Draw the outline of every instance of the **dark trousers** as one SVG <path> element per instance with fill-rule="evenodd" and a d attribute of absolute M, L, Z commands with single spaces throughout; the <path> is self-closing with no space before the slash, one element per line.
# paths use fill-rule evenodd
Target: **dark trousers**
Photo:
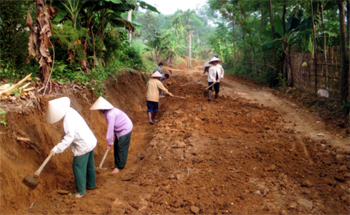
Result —
<path fill-rule="evenodd" d="M 117 137 L 116 136 L 114 143 L 114 153 L 115 163 L 115 167 L 119 169 L 123 169 L 125 167 L 127 159 L 129 146 L 130 144 L 131 136 L 132 132 L 129 133 L 119 138 L 119 141 Z"/>
<path fill-rule="evenodd" d="M 73 162 L 73 170 L 75 181 L 77 191 L 76 193 L 81 195 L 85 195 L 86 193 L 86 189 L 92 189 L 96 187 L 96 177 L 95 172 L 94 155 L 93 151 L 90 152 L 85 154 L 81 156 L 74 157 Z"/>
<path fill-rule="evenodd" d="M 219 81 L 218 83 L 214 84 L 214 89 L 216 94 L 218 94 L 219 93 L 220 83 Z M 208 82 L 208 86 L 212 85 L 214 82 Z M 213 87 L 210 87 L 209 90 L 212 90 Z"/>

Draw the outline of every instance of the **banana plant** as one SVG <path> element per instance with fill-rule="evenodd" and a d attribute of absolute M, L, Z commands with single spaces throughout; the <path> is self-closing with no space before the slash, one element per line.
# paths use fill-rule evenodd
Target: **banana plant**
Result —
<path fill-rule="evenodd" d="M 155 62 L 158 63 L 161 61 L 161 57 L 163 52 L 166 52 L 169 48 L 170 41 L 171 35 L 169 32 L 164 33 L 164 34 L 157 32 L 156 31 L 154 37 L 149 40 L 148 42 L 148 46 L 153 50 L 154 50 L 155 58 Z"/>
<path fill-rule="evenodd" d="M 75 29 L 77 29 L 77 25 L 79 25 L 78 21 L 79 15 L 80 12 L 83 7 L 83 5 L 88 1 L 84 0 L 67 0 L 63 1 L 51 1 L 52 6 L 55 8 L 59 9 L 59 11 L 57 15 L 54 20 L 55 22 L 59 22 L 65 18 L 68 14 L 72 22 L 74 30 Z"/>
<path fill-rule="evenodd" d="M 182 44 L 178 43 L 179 38 L 177 36 L 170 41 L 170 44 L 167 50 L 166 49 L 166 54 L 167 58 L 166 63 L 168 64 L 173 62 L 175 56 L 175 61 L 177 61 L 178 54 L 186 49 L 186 46 Z"/>
<path fill-rule="evenodd" d="M 287 82 L 288 86 L 291 87 L 293 86 L 293 74 L 292 76 L 293 71 L 290 56 L 290 48 L 292 44 L 297 46 L 304 45 L 304 47 L 300 47 L 304 50 L 309 50 L 311 42 L 312 30 L 311 32 L 312 23 L 310 17 L 304 18 L 302 10 L 294 10 L 294 12 L 287 18 L 284 31 L 283 32 L 283 27 L 282 20 L 278 17 L 275 21 L 275 34 L 273 35 L 275 39 L 264 44 L 262 46 L 263 51 L 267 51 L 277 47 L 281 47 L 285 55 L 284 62 L 286 66 Z"/>

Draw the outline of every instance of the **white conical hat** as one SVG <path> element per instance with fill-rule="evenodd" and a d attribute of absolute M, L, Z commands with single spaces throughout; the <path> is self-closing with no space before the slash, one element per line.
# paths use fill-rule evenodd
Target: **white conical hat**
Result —
<path fill-rule="evenodd" d="M 105 99 L 101 96 L 102 97 L 99 97 L 90 109 L 91 110 L 109 110 L 113 108 L 113 105 L 110 103 Z"/>
<path fill-rule="evenodd" d="M 208 67 L 213 66 L 208 62 L 210 61 L 208 61 L 204 63 L 203 66 L 204 67 Z"/>
<path fill-rule="evenodd" d="M 63 118 L 66 114 L 68 110 L 70 107 L 70 99 L 67 97 L 63 97 L 61 98 L 49 101 L 48 106 L 47 114 L 46 119 L 48 123 L 52 124 L 57 122 Z"/>
<path fill-rule="evenodd" d="M 214 57 L 208 62 L 211 63 L 217 61 L 217 62 L 221 62 L 222 61 L 218 58 Z"/>
<path fill-rule="evenodd" d="M 156 78 L 163 78 L 162 73 L 161 75 L 158 71 L 154 73 L 154 75 L 153 73 L 151 77 Z"/>

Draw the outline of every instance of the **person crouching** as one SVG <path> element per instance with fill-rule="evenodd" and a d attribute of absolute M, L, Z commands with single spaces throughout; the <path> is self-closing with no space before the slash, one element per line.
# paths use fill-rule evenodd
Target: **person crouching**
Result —
<path fill-rule="evenodd" d="M 48 105 L 47 117 L 46 119 L 48 123 L 53 124 L 63 119 L 64 135 L 60 143 L 59 143 L 53 148 L 51 152 L 53 156 L 62 152 L 71 145 L 71 152 L 74 157 L 72 166 L 76 185 L 76 198 L 82 198 L 86 193 L 86 189 L 92 189 L 96 187 L 96 179 L 93 149 L 97 146 L 97 140 L 85 121 L 77 111 L 70 107 L 70 100 L 67 96 L 62 98 L 51 100 Z"/>
<path fill-rule="evenodd" d="M 122 111 L 117 108 L 113 107 L 114 106 L 102 97 L 100 97 L 93 105 L 89 110 L 98 110 L 103 113 L 108 125 L 107 128 L 107 132 L 106 139 L 108 143 L 107 150 L 110 150 L 112 145 L 114 145 L 114 155 L 115 163 L 113 167 L 114 170 L 110 174 L 117 174 L 120 170 L 124 168 L 126 164 L 131 137 L 132 132 L 133 128 L 133 124 L 129 117 Z"/>
<path fill-rule="evenodd" d="M 164 77 L 158 72 L 154 72 L 156 73 L 152 74 L 151 78 L 148 82 L 146 87 L 147 89 L 147 111 L 149 122 L 153 125 L 157 120 L 156 121 L 156 116 L 158 112 L 159 96 L 159 89 L 172 97 L 174 96 L 164 87 L 164 85 L 158 80 Z"/>

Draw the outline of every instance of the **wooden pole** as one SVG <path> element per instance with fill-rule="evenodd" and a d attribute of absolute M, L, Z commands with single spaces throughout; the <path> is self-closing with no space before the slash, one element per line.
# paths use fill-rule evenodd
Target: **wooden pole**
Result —
<path fill-rule="evenodd" d="M 131 22 L 132 20 L 132 10 L 129 10 L 128 13 L 128 21 Z M 128 38 L 130 41 L 131 42 L 132 40 L 132 34 L 131 30 L 128 30 Z M 130 48 L 131 46 L 131 45 L 130 43 Z"/>

